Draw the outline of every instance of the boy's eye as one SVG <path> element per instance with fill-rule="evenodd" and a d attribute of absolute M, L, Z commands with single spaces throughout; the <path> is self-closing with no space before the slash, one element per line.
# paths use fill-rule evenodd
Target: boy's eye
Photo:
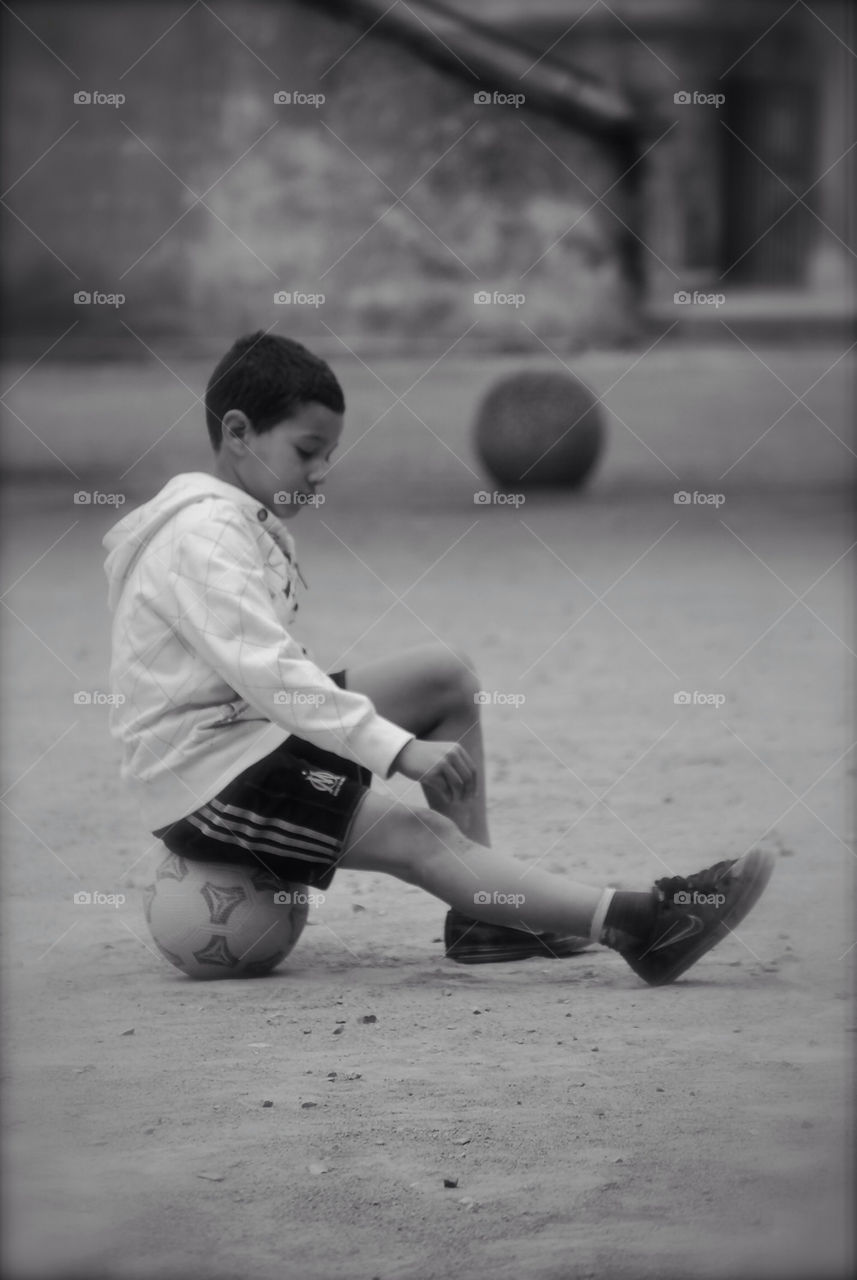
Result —
<path fill-rule="evenodd" d="M 305 450 L 295 445 L 295 450 L 300 457 L 306 460 L 313 458 L 316 454 L 316 450 Z M 336 449 L 335 445 L 326 456 L 326 461 L 329 461 Z"/>

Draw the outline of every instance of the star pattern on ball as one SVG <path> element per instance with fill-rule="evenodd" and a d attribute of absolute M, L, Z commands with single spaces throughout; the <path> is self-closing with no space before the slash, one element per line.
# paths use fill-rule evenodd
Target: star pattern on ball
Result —
<path fill-rule="evenodd" d="M 220 885 L 207 881 L 200 890 L 209 908 L 211 924 L 223 925 L 227 923 L 231 914 L 240 903 L 246 900 L 247 895 L 243 887 L 239 885 L 228 886 Z"/>

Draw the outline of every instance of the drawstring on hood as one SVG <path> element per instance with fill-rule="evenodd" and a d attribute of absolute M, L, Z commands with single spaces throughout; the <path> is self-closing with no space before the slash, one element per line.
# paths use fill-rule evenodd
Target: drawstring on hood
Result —
<path fill-rule="evenodd" d="M 179 475 L 170 480 L 156 496 L 121 519 L 105 536 L 102 544 L 108 553 L 104 568 L 108 578 L 108 607 L 114 611 L 125 584 L 138 558 L 157 532 L 186 507 L 210 497 L 227 498 L 255 519 L 264 521 L 266 530 L 278 544 L 305 588 L 306 584 L 297 562 L 294 539 L 276 515 L 244 491 L 207 473 L 193 472 Z"/>

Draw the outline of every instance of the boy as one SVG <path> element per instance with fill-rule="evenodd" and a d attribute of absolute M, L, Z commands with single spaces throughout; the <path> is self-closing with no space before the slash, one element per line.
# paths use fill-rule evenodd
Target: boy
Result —
<path fill-rule="evenodd" d="M 533 866 L 526 869 L 505 852 L 489 848 L 477 682 L 471 662 L 441 645 L 429 645 L 328 677 L 291 634 L 300 574 L 287 522 L 319 491 L 343 429 L 344 395 L 329 366 L 296 342 L 260 332 L 238 340 L 215 368 L 205 396 L 206 423 L 214 453 L 214 473 L 175 476 L 156 497 L 121 520 L 105 538 L 113 627 L 112 687 L 119 698 L 111 713 L 111 731 L 123 745 L 123 776 L 136 788 L 153 832 L 173 852 L 194 860 L 263 863 L 284 881 L 327 889 L 337 867 L 386 872 L 447 902 L 446 943 L 450 958 L 466 963 L 573 954 L 594 941 L 616 949 L 651 986 L 671 982 L 732 930 L 756 902 L 772 873 L 773 857 L 757 850 L 691 876 L 662 879 L 649 891 L 636 893 L 583 885 Z M 419 780 L 429 808 L 412 807 L 370 791 L 371 773 Z"/>

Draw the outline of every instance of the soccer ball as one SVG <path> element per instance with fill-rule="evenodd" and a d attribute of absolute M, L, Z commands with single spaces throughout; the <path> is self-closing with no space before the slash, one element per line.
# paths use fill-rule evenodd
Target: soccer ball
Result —
<path fill-rule="evenodd" d="M 154 882 L 144 890 L 144 910 L 153 940 L 163 956 L 184 973 L 196 979 L 209 979 L 260 976 L 271 972 L 293 949 L 305 925 L 308 912 L 308 895 L 304 886 L 284 882 L 265 868 L 193 861 L 169 853 L 155 871 Z"/>

